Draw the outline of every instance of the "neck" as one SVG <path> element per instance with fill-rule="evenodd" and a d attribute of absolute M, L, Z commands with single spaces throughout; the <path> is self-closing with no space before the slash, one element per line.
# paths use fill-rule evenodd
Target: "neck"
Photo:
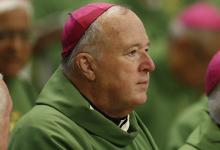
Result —
<path fill-rule="evenodd" d="M 119 125 L 122 119 L 123 120 L 127 118 L 127 115 L 123 117 L 115 118 L 112 117 L 106 114 L 100 110 L 94 105 L 91 103 L 89 104 L 93 107 L 92 108 L 99 112 L 104 116 L 113 122 L 117 125 Z"/>
<path fill-rule="evenodd" d="M 117 119 L 116 120 L 126 117 L 129 113 L 133 111 L 133 108 L 129 108 L 126 106 L 119 106 L 109 99 L 110 96 L 105 92 L 98 88 L 97 87 L 99 86 L 95 85 L 95 81 L 90 81 L 87 79 L 80 77 L 76 75 L 66 75 L 67 77 L 78 90 L 88 101 L 93 107 L 105 116 L 111 120 Z"/>
<path fill-rule="evenodd" d="M 90 103 L 94 108 L 100 112 L 105 116 L 108 118 L 113 118 L 109 120 L 120 119 L 126 117 L 129 113 L 133 111 L 133 108 L 128 108 L 126 105 L 122 106 L 120 104 L 120 106 L 111 99 L 112 100 L 107 99 L 110 97 L 106 95 L 105 96 L 104 92 L 98 92 L 98 94 L 95 94 L 93 93 L 91 98 L 88 98 L 90 102 Z"/>

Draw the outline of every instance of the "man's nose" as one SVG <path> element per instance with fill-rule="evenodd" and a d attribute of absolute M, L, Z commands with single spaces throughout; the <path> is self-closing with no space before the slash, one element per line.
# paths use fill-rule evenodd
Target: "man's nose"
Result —
<path fill-rule="evenodd" d="M 155 65 L 152 59 L 148 53 L 146 53 L 142 55 L 142 59 L 141 63 L 139 67 L 139 71 L 141 72 L 145 71 L 143 72 L 151 72 L 155 70 Z"/>
<path fill-rule="evenodd" d="M 18 51 L 22 50 L 23 41 L 21 37 L 17 35 L 14 35 L 11 39 L 9 45 L 10 43 L 11 50 L 15 52 L 20 52 Z"/>

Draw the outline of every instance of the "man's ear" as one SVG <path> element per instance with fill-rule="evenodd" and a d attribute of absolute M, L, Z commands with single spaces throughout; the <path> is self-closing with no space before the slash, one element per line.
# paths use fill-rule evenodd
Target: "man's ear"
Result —
<path fill-rule="evenodd" d="M 91 80 L 95 80 L 95 75 L 94 71 L 95 67 L 95 60 L 90 54 L 86 53 L 79 53 L 75 58 L 75 63 L 77 66 L 77 67 L 82 74 L 88 79 Z"/>

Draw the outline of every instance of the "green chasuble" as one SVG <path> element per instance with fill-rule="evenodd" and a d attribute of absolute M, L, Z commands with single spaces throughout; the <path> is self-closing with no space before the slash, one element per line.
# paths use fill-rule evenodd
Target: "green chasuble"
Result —
<path fill-rule="evenodd" d="M 179 149 L 180 150 L 220 150 L 220 129 L 209 116 L 207 112 L 205 118 L 197 127 L 189 137 L 187 140 L 186 144 Z"/>
<path fill-rule="evenodd" d="M 11 115 L 10 128 L 13 129 L 18 119 L 31 109 L 34 105 L 34 101 L 36 100 L 37 94 L 37 93 L 28 81 L 25 80 L 18 77 L 14 78 L 13 78 L 7 81 L 6 81 L 10 94 L 12 98 L 13 104 L 13 109 Z"/>
<path fill-rule="evenodd" d="M 158 150 L 148 130 L 134 111 L 130 115 L 130 126 L 127 132 L 124 131 L 111 121 L 104 117 L 102 114 L 95 110 L 90 109 L 90 104 L 67 79 L 59 67 L 58 69 L 45 86 L 38 99 L 35 107 L 22 118 L 17 124 L 11 136 L 9 147 L 10 150 L 53 150 L 57 149 L 80 150 L 115 150 L 119 149 L 128 150 Z"/>
<path fill-rule="evenodd" d="M 200 101 L 191 106 L 184 111 L 177 119 L 174 123 L 171 129 L 168 140 L 166 150 L 176 150 L 182 146 L 186 141 L 189 136 L 198 125 L 202 122 L 208 117 L 209 117 L 206 113 L 208 100 L 206 96 L 203 96 Z"/>

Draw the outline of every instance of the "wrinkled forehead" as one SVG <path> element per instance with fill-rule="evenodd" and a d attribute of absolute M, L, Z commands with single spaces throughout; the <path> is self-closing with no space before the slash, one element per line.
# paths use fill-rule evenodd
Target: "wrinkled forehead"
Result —
<path fill-rule="evenodd" d="M 119 50 L 123 50 L 131 48 L 133 45 L 137 45 L 140 47 L 146 47 L 147 44 L 148 46 L 149 41 L 148 37 L 146 33 L 145 28 L 142 22 L 136 14 L 130 10 L 126 8 L 120 7 L 113 7 L 110 9 L 97 20 L 97 22 L 99 22 L 103 29 L 103 43 L 107 48 L 111 47 L 112 51 L 114 51 L 114 49 L 119 52 Z"/>
<path fill-rule="evenodd" d="M 26 13 L 26 11 L 20 8 L 17 8 L 17 9 L 9 11 L 2 13 L 0 13 L 0 27 L 8 28 L 12 28 L 16 27 L 21 28 L 26 28 L 30 26 L 32 21 L 31 20 L 30 16 Z"/>
<path fill-rule="evenodd" d="M 95 21 L 101 24 L 103 24 L 104 28 L 107 24 L 107 26 L 117 26 L 118 22 L 121 22 L 121 20 L 126 20 L 128 21 L 130 17 L 132 17 L 137 16 L 132 11 L 125 7 L 121 6 L 113 6 L 100 16 L 100 17 Z"/>
<path fill-rule="evenodd" d="M 118 6 L 114 6 L 107 11 L 101 16 L 97 19 L 97 21 L 103 28 L 106 32 L 110 32 L 112 35 L 114 31 L 117 34 L 119 34 L 126 30 L 127 33 L 132 32 L 132 30 L 142 29 L 145 30 L 142 22 L 136 14 L 127 8 L 126 7 Z M 127 30 L 127 28 L 130 28 L 130 30 Z M 144 32 L 145 34 L 145 31 Z"/>
<path fill-rule="evenodd" d="M 104 21 L 103 22 L 104 26 L 111 28 L 109 29 L 113 29 L 123 32 L 125 29 L 126 31 L 127 32 L 133 32 L 132 30 L 141 30 L 139 29 L 145 30 L 144 26 L 142 22 L 138 16 L 133 12 L 130 10 L 126 8 L 119 8 L 119 11 L 116 12 L 111 15 L 108 15 L 112 12 L 107 12 L 106 17 L 104 16 L 105 14 L 102 16 L 106 18 L 102 20 Z M 127 30 L 128 27 L 130 30 Z M 100 19 L 102 19 L 101 17 Z M 144 32 L 145 34 L 145 31 Z"/>
<path fill-rule="evenodd" d="M 127 14 L 129 11 L 131 14 L 132 11 L 125 7 L 118 5 L 114 5 L 116 6 L 113 6 L 110 8 L 104 13 L 100 16 L 98 20 L 100 20 L 106 18 L 107 19 L 109 17 L 113 17 L 115 15 L 116 16 L 120 15 L 118 16 L 122 15 L 122 16 Z"/>

